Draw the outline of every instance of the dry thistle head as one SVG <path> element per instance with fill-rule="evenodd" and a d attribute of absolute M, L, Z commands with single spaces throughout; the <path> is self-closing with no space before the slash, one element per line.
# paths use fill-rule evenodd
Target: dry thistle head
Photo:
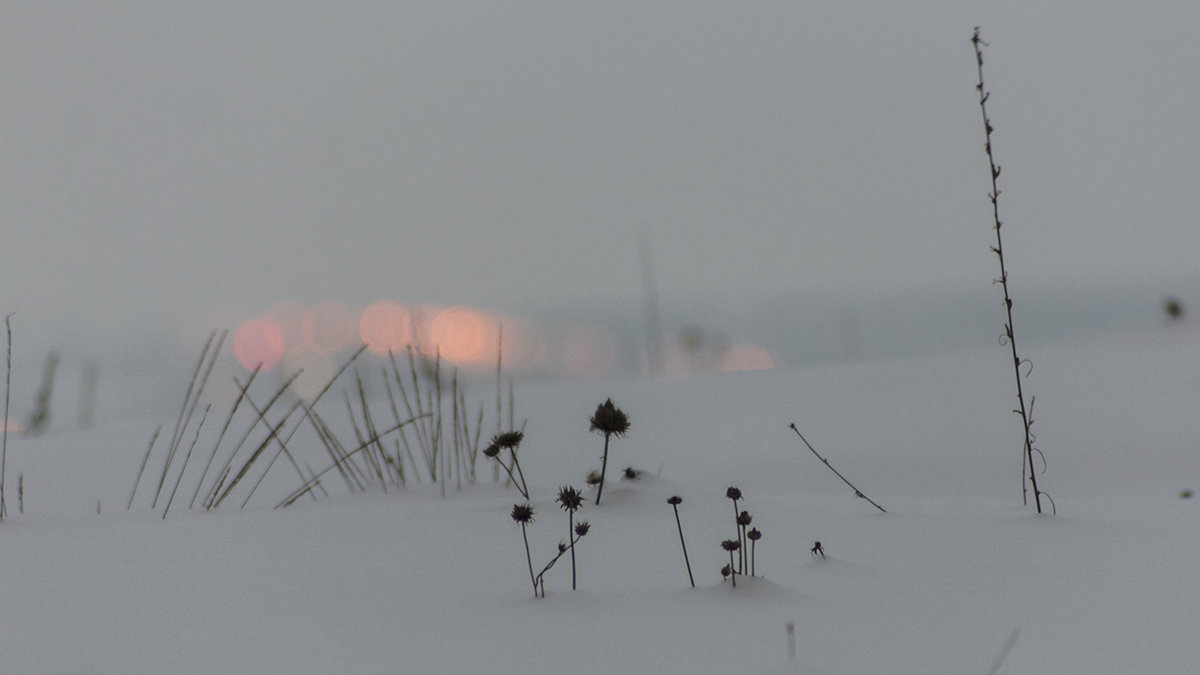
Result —
<path fill-rule="evenodd" d="M 677 495 L 668 498 L 667 503 L 673 505 L 677 505 L 682 503 L 682 498 Z"/>
<path fill-rule="evenodd" d="M 524 525 L 534 521 L 534 510 L 530 504 L 514 504 L 511 514 L 513 520 Z"/>
<path fill-rule="evenodd" d="M 738 516 L 736 521 L 738 525 L 743 527 L 748 526 L 752 522 L 752 518 L 751 514 L 747 511 L 742 511 Z"/>
<path fill-rule="evenodd" d="M 726 551 L 731 552 L 736 551 L 740 549 L 740 542 L 737 540 L 726 540 L 721 543 L 721 547 Z"/>
<path fill-rule="evenodd" d="M 590 530 L 590 524 L 586 521 L 581 521 L 575 525 L 575 534 L 580 537 L 586 536 Z"/>
<path fill-rule="evenodd" d="M 557 499 L 556 500 L 562 509 L 572 513 L 581 508 L 583 501 L 583 496 L 581 492 L 572 486 L 565 486 L 560 488 Z"/>
<path fill-rule="evenodd" d="M 752 541 L 756 541 L 760 539 L 762 535 L 760 531 L 756 528 L 752 528 L 747 534 L 747 537 Z"/>
<path fill-rule="evenodd" d="M 731 566 L 727 564 L 722 567 L 721 571 L 723 578 L 728 578 L 732 571 Z"/>
<path fill-rule="evenodd" d="M 740 490 L 736 487 L 731 487 L 727 488 L 726 497 L 736 501 L 742 498 L 742 494 Z"/>
<path fill-rule="evenodd" d="M 497 457 L 500 451 L 500 447 L 496 444 L 492 443 L 482 451 L 485 456 L 491 458 Z"/>
<path fill-rule="evenodd" d="M 624 436 L 630 425 L 627 415 L 613 404 L 611 399 L 607 399 L 604 403 L 600 404 L 590 419 L 590 430 L 608 435 Z"/>
<path fill-rule="evenodd" d="M 599 485 L 601 478 L 600 472 L 596 470 L 591 470 L 587 475 L 585 479 L 585 484 L 592 486 Z"/>
<path fill-rule="evenodd" d="M 510 431 L 494 435 L 491 441 L 491 445 L 503 449 L 515 449 L 523 441 L 523 432 L 517 431 Z"/>

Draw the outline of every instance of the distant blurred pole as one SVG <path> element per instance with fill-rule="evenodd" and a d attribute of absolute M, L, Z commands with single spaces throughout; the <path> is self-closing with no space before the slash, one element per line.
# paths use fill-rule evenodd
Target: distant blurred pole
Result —
<path fill-rule="evenodd" d="M 653 377 L 659 377 L 662 373 L 661 334 L 659 320 L 659 313 L 657 292 L 653 270 L 652 252 L 647 231 L 644 226 L 639 235 L 639 253 L 641 261 L 642 277 L 646 308 L 647 341 L 649 369 Z"/>
<path fill-rule="evenodd" d="M 0 522 L 7 516 L 4 497 L 5 471 L 7 448 L 7 440 L 9 420 L 9 402 L 11 387 L 11 369 L 12 365 L 11 352 L 12 342 L 11 321 L 12 313 L 6 315 L 7 352 L 6 369 L 6 381 L 3 428 L 0 432 L 0 467 Z"/>
<path fill-rule="evenodd" d="M 83 368 L 79 406 L 77 414 L 77 428 L 82 429 L 91 428 L 95 422 L 96 399 L 98 387 L 98 364 L 94 359 L 88 358 L 84 363 Z"/>

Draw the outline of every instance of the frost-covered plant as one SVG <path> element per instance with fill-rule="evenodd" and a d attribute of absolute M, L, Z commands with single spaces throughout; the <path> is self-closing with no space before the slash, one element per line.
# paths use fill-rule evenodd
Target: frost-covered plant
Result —
<path fill-rule="evenodd" d="M 668 498 L 667 503 L 672 505 L 677 523 L 682 548 L 686 566 L 691 584 L 694 589 L 695 583 L 687 553 L 686 544 L 684 538 L 678 509 L 678 505 L 682 502 L 682 498 L 676 495 Z"/>
<path fill-rule="evenodd" d="M 484 455 L 497 461 L 504 470 L 525 499 L 529 499 L 529 493 L 526 481 L 517 456 L 517 449 L 523 439 L 523 433 L 519 431 L 510 431 L 494 435 L 488 447 L 483 450 Z M 509 464 L 506 465 L 504 461 L 500 456 L 503 450 L 509 450 Z"/>
<path fill-rule="evenodd" d="M 630 426 L 630 422 L 626 414 L 614 405 L 611 398 L 600 404 L 590 419 L 590 430 L 597 433 L 603 434 L 605 441 L 600 474 L 597 491 L 596 504 L 600 504 L 604 483 L 608 458 L 609 442 L 612 436 L 624 437 Z"/>
<path fill-rule="evenodd" d="M 514 504 L 511 514 L 512 519 L 521 526 L 524 543 L 527 556 L 527 563 L 536 598 L 538 589 L 537 580 L 533 572 L 531 554 L 526 529 L 528 524 L 534 521 L 534 510 L 530 504 Z"/>

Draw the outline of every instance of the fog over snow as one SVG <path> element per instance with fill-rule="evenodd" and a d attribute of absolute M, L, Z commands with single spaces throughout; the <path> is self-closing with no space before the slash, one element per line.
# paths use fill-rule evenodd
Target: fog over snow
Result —
<path fill-rule="evenodd" d="M 180 5 L 120 1 L 94 5 L 6 2 L 0 10 L 0 149 L 2 312 L 16 312 L 25 335 L 71 353 L 164 341 L 188 355 L 213 325 L 233 329 L 283 303 L 338 302 L 355 315 L 376 301 L 466 307 L 540 322 L 555 314 L 643 329 L 645 261 L 650 261 L 668 337 L 688 323 L 770 349 L 779 362 L 798 361 L 760 326 L 802 314 L 808 343 L 868 313 L 857 303 L 899 289 L 938 305 L 945 293 L 988 294 L 994 273 L 970 31 L 979 24 L 990 46 L 987 66 L 1013 278 L 1042 294 L 1121 298 L 1123 313 L 1195 287 L 1197 236 L 1189 197 L 1198 182 L 1193 114 L 1200 102 L 1194 73 L 1200 52 L 1190 32 L 1200 15 L 1193 3 L 1156 3 L 1153 7 L 927 1 L 887 7 L 849 3 L 624 3 L 584 6 L 549 3 L 209 3 Z M 822 312 L 819 302 L 837 305 L 841 318 Z"/>

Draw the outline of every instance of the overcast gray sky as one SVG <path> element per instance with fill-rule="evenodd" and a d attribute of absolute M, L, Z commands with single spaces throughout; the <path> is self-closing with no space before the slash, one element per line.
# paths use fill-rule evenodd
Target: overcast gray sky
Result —
<path fill-rule="evenodd" d="M 207 327 L 232 316 L 252 316 L 283 300 L 462 304 L 503 310 L 598 299 L 641 307 L 638 233 L 648 233 L 661 298 L 761 298 L 796 292 L 986 286 L 995 273 L 970 31 L 981 24 L 1003 194 L 1001 205 L 1012 275 L 1029 283 L 1156 285 L 1196 277 L 1200 85 L 1200 3 L 1180 2 L 665 2 L 38 2 L 0 3 L 0 285 L 0 310 L 18 312 L 24 325 L 68 325 L 76 336 L 139 322 Z"/>

